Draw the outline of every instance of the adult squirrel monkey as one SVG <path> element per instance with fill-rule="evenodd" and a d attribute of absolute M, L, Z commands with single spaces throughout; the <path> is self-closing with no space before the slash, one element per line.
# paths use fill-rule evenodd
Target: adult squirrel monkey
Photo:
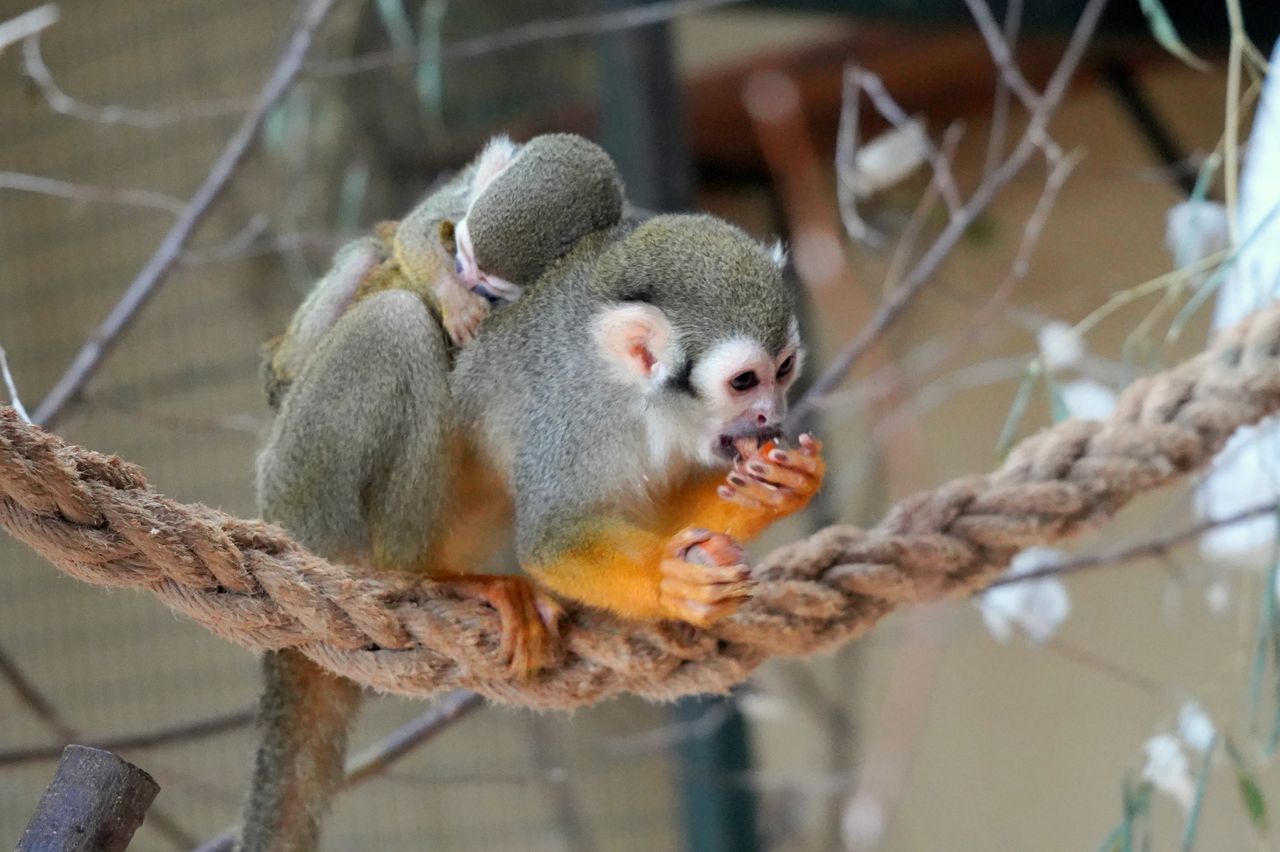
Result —
<path fill-rule="evenodd" d="M 386 287 L 362 293 L 341 252 L 334 266 L 348 297 L 330 304 L 313 293 L 290 328 L 309 329 L 307 313 L 323 302 L 323 327 L 278 374 L 279 413 L 259 460 L 258 483 L 262 513 L 324 556 L 379 570 L 414 569 L 488 601 L 501 614 L 503 658 L 519 676 L 534 677 L 558 652 L 559 595 L 636 619 L 673 619 L 706 626 L 732 613 L 751 592 L 751 578 L 739 543 L 807 503 L 823 480 L 820 445 L 805 435 L 793 449 L 779 446 L 787 392 L 803 361 L 792 289 L 781 276 L 780 259 L 732 226 L 708 216 L 659 216 L 640 222 L 623 219 L 620 183 L 604 152 L 575 136 L 532 139 L 489 180 L 482 158 L 445 191 L 466 202 L 423 215 L 426 222 L 453 221 L 457 281 L 516 301 L 494 309 L 460 350 L 452 352 L 432 301 L 410 287 Z M 267 686 L 259 720 L 263 733 L 240 848 L 300 852 L 316 848 L 321 815 L 341 778 L 347 726 L 358 704 L 358 689 L 292 651 L 266 655 Z M 466 535 L 466 519 L 512 507 L 522 576 L 474 573 L 494 535 Z"/>

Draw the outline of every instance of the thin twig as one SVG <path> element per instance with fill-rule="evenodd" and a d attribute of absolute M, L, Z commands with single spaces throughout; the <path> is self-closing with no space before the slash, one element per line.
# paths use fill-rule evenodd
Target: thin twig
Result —
<path fill-rule="evenodd" d="M 343 788 L 355 786 L 386 771 L 392 765 L 446 729 L 454 722 L 470 714 L 484 705 L 484 701 L 478 694 L 465 690 L 457 690 L 445 696 L 429 709 L 349 761 Z M 192 852 L 228 852 L 232 849 L 238 827 L 230 826 L 197 847 Z"/>
<path fill-rule="evenodd" d="M 156 250 L 106 318 L 88 338 L 66 371 L 37 409 L 35 421 L 50 428 L 87 382 L 96 374 L 105 357 L 182 256 L 186 243 L 238 171 L 267 116 L 292 84 L 300 70 L 314 37 L 337 0 L 310 0 L 286 46 L 263 87 L 252 110 L 247 114 L 214 163 L 203 182 L 184 207 Z"/>
<path fill-rule="evenodd" d="M 75 739 L 75 729 L 67 722 L 51 700 L 40 691 L 3 647 L 0 647 L 0 678 L 7 682 L 17 697 L 43 725 L 65 743 Z"/>
<path fill-rule="evenodd" d="M 11 405 L 22 420 L 27 423 L 32 422 L 22 402 L 13 376 L 10 367 L 4 347 L 0 345 L 0 371 Z"/>
<path fill-rule="evenodd" d="M 860 68 L 855 68 L 850 71 L 856 89 L 865 91 L 878 112 L 897 129 L 902 130 L 912 124 L 912 119 L 906 114 L 889 93 L 878 75 Z M 939 150 L 926 136 L 925 141 L 927 158 L 934 172 L 934 178 L 952 216 L 957 215 L 963 206 L 949 163 Z"/>
<path fill-rule="evenodd" d="M 0 23 L 0 51 L 17 42 L 31 37 L 58 22 L 60 15 L 60 8 L 55 3 L 47 3 Z"/>
<path fill-rule="evenodd" d="M 60 114 L 95 123 L 151 129 L 190 119 L 224 117 L 244 112 L 253 102 L 251 98 L 240 97 L 193 103 L 166 109 L 142 109 L 116 104 L 97 106 L 76 99 L 65 93 L 58 85 L 51 71 L 43 59 L 39 36 L 35 35 L 23 41 L 23 72 L 35 85 L 50 108 Z"/>
<path fill-rule="evenodd" d="M 571 852 L 589 852 L 597 848 L 581 809 L 571 776 L 565 765 L 564 750 L 556 740 L 554 731 L 545 716 L 530 713 L 526 718 L 527 731 L 535 769 L 545 773 L 545 787 L 558 835 L 559 846 Z"/>
<path fill-rule="evenodd" d="M 439 52 L 440 59 L 445 60 L 476 57 L 540 42 L 603 34 L 662 23 L 680 17 L 741 3 L 745 0 L 660 0 L 656 2 L 632 6 L 618 11 L 586 14 L 556 19 L 533 21 L 444 45 Z M 327 77 L 357 74 L 393 66 L 414 64 L 421 58 L 417 52 L 392 48 L 343 59 L 319 60 L 307 64 L 306 70 L 309 76 Z"/>
<path fill-rule="evenodd" d="M 62 741 L 45 745 L 11 749 L 0 751 L 0 767 L 58 759 L 67 744 L 76 743 L 115 752 L 137 751 L 201 739 L 214 736 L 246 726 L 253 721 L 254 711 L 250 708 L 143 732 L 112 737 L 94 737 L 76 733 L 70 729 L 56 731 Z"/>
<path fill-rule="evenodd" d="M 950 220 L 914 268 L 895 291 L 883 301 L 873 317 L 846 346 L 796 403 L 788 419 L 791 424 L 801 422 L 811 411 L 819 399 L 838 385 L 875 340 L 893 323 L 920 292 L 968 228 L 992 201 L 997 192 L 1010 182 L 1044 143 L 1045 130 L 1055 108 L 1062 98 L 1092 36 L 1107 0 L 1089 0 L 1081 14 L 1075 30 L 1050 80 L 1015 149 L 999 168 L 980 184 L 964 206 Z"/>
<path fill-rule="evenodd" d="M 1024 80 L 1012 54 L 1021 28 L 1024 0 L 1010 0 L 1006 9 L 1001 41 L 1006 53 L 1004 65 L 992 47 L 992 42 L 988 37 L 988 45 L 998 70 L 988 141 L 988 149 L 983 171 L 984 177 L 994 171 L 1002 157 L 1007 136 L 1011 102 L 1010 97 L 1015 75 Z M 989 18 L 990 8 L 976 0 L 970 0 L 969 5 L 972 10 L 976 4 L 980 9 L 974 12 L 975 18 L 984 12 Z M 1036 95 L 1028 83 L 1026 94 Z M 1024 99 L 1023 104 L 1032 102 Z"/>
<path fill-rule="evenodd" d="M 42 194 L 84 203 L 107 203 L 157 209 L 176 214 L 182 211 L 184 203 L 181 199 L 162 193 L 146 190 L 125 188 L 121 189 L 84 184 L 17 172 L 0 171 L 0 190 L 9 190 Z"/>
<path fill-rule="evenodd" d="M 1177 547 L 1195 540 L 1204 534 L 1217 528 L 1226 527 L 1280 511 L 1280 503 L 1272 502 L 1244 510 L 1224 518 L 1205 520 L 1171 534 L 1124 546 L 1095 555 L 1086 555 L 1015 575 L 1002 577 L 989 584 L 986 589 L 1053 576 L 1057 577 L 1109 566 L 1142 558 L 1163 556 Z"/>

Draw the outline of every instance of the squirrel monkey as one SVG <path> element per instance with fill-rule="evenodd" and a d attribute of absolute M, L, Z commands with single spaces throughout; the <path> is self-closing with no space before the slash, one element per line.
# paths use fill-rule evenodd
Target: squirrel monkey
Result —
<path fill-rule="evenodd" d="M 787 394 L 803 360 L 792 288 L 784 281 L 777 258 L 733 226 L 708 216 L 660 216 L 641 222 L 624 220 L 612 164 L 601 172 L 608 201 L 574 199 L 565 187 L 590 188 L 593 159 L 550 144 L 535 170 L 522 168 L 536 139 L 470 203 L 455 230 L 459 276 L 494 294 L 520 297 L 492 312 L 452 361 L 440 326 L 420 295 L 405 288 L 387 288 L 347 303 L 310 348 L 286 394 L 258 465 L 262 513 L 326 556 L 372 567 L 414 569 L 488 601 L 501 615 L 503 656 L 514 670 L 531 678 L 557 654 L 558 595 L 638 619 L 674 619 L 707 626 L 731 614 L 751 593 L 751 577 L 740 543 L 809 502 L 824 476 L 819 444 L 805 435 L 793 449 L 779 446 Z M 263 736 L 242 837 L 243 850 L 314 850 L 321 816 L 341 778 L 347 724 L 358 703 L 358 689 L 289 651 L 266 656 L 268 686 L 262 705 Z M 489 544 L 496 536 L 461 534 L 467 519 L 510 505 L 523 577 L 472 573 L 484 555 L 462 546 Z M 596 212 L 590 217 L 567 209 L 572 202 Z"/>
<path fill-rule="evenodd" d="M 430 571 L 441 557 L 433 554 L 446 524 L 446 487 L 457 465 L 448 372 L 458 346 L 465 345 L 489 309 L 484 294 L 513 299 L 583 236 L 616 225 L 622 218 L 623 192 L 615 166 L 601 148 L 578 136 L 552 133 L 516 147 L 502 136 L 490 143 L 474 162 L 419 204 L 401 223 L 381 226 L 379 236 L 354 241 L 337 252 L 332 268 L 297 309 L 287 332 L 267 347 L 263 373 L 268 402 L 278 412 L 258 461 L 257 490 L 262 517 L 287 528 L 295 538 L 325 557 L 375 569 Z M 284 651 L 264 655 L 265 687 L 259 710 L 260 741 L 238 849 L 302 852 L 316 847 L 321 817 L 342 777 L 347 731 L 359 703 L 359 688 L 327 673 L 295 651 Z M 520 586 L 499 583 L 478 590 L 506 612 L 531 597 Z M 502 499 L 489 494 L 489 505 L 502 508 Z"/>

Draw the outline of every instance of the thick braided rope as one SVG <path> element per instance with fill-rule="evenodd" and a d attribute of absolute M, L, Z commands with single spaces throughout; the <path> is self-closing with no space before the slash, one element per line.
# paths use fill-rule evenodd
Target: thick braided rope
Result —
<path fill-rule="evenodd" d="M 1132 497 L 1205 465 L 1234 430 L 1280 410 L 1280 306 L 1277 302 L 1223 333 L 1208 351 L 1170 371 L 1138 381 L 1121 396 L 1116 413 L 1104 423 L 1066 421 L 1023 442 L 996 472 L 957 480 L 905 500 L 872 530 L 833 526 L 773 553 L 756 568 L 758 591 L 738 613 L 711 631 L 671 623 L 633 624 L 587 608 L 570 608 L 563 660 L 531 681 L 512 679 L 498 658 L 498 618 L 489 607 L 403 575 L 362 575 L 308 553 L 277 527 L 170 500 L 151 491 L 136 466 L 67 443 L 19 420 L 11 409 L 0 410 L 0 524 L 66 573 L 92 584 L 143 588 L 223 637 L 254 650 L 295 647 L 323 666 L 377 690 L 416 696 L 464 686 L 498 701 L 570 708 L 627 691 L 662 700 L 690 693 L 723 691 L 742 680 L 770 655 L 803 655 L 851 640 L 898 607 L 968 593 L 991 581 L 1023 546 L 1060 540 L 1109 518 Z"/>

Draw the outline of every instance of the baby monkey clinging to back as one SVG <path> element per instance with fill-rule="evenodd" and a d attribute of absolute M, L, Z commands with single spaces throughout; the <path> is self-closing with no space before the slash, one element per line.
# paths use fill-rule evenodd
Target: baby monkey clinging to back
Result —
<path fill-rule="evenodd" d="M 576 136 L 535 138 L 489 181 L 484 168 L 474 168 L 458 214 L 456 280 L 519 298 L 488 315 L 453 360 L 430 301 L 412 287 L 386 287 L 340 303 L 298 357 L 258 466 L 261 512 L 327 557 L 377 569 L 414 569 L 491 603 L 502 617 L 501 661 L 523 677 L 533 677 L 558 654 L 558 595 L 631 618 L 710 625 L 734 612 L 751 592 L 751 578 L 740 543 L 807 503 L 823 480 L 820 446 L 806 435 L 791 449 L 777 444 L 789 390 L 803 361 L 793 289 L 781 274 L 779 259 L 733 226 L 709 216 L 676 215 L 624 222 L 619 182 L 607 157 Z M 341 777 L 346 728 L 358 692 L 293 651 L 268 655 L 262 738 L 242 844 L 248 850 L 309 850 L 315 847 L 320 814 Z M 476 574 L 484 546 L 500 542 L 491 513 L 510 506 L 522 576 Z M 473 516 L 487 518 L 477 533 L 461 533 Z"/>

